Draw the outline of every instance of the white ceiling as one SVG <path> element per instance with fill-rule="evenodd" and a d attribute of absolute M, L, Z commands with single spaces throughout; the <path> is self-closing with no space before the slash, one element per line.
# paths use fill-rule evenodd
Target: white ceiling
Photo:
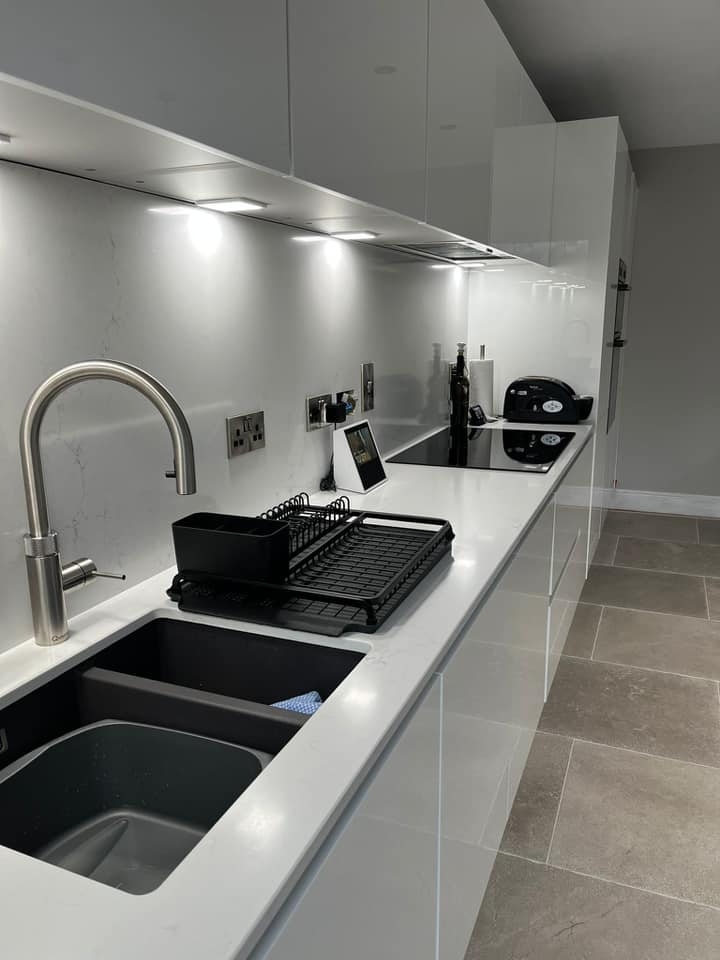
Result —
<path fill-rule="evenodd" d="M 558 121 L 618 114 L 632 149 L 720 143 L 720 0 L 525 0 L 487 0 L 487 4 Z"/>

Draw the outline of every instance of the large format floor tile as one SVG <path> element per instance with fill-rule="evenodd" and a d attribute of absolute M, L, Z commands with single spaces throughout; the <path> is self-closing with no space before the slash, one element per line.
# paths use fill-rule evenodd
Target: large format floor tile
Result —
<path fill-rule="evenodd" d="M 583 603 L 579 603 L 576 608 L 573 620 L 565 643 L 564 652 L 567 656 L 590 658 L 592 654 L 600 618 L 602 611 L 602 606 Z"/>
<path fill-rule="evenodd" d="M 542 731 L 681 760 L 720 766 L 720 715 L 717 683 L 612 664 L 562 657 L 539 724 Z M 720 794 L 717 809 L 720 814 Z"/>
<path fill-rule="evenodd" d="M 614 560 L 618 545 L 619 539 L 617 535 L 610 534 L 603 532 L 599 539 L 595 554 L 593 559 L 593 563 L 598 564 L 612 564 Z"/>
<path fill-rule="evenodd" d="M 600 661 L 608 661 L 708 679 L 720 680 L 720 623 L 673 615 L 642 612 L 605 607 L 598 632 L 594 658 Z"/>
<path fill-rule="evenodd" d="M 658 540 L 684 541 L 698 543 L 698 528 L 696 518 L 626 511 L 609 510 L 607 514 L 606 521 L 603 528 L 603 533 L 629 537 L 635 537 Z"/>
<path fill-rule="evenodd" d="M 720 871 L 717 866 L 720 853 L 720 769 L 643 756 L 632 752 L 575 742 L 550 855 L 550 863 L 586 874 L 701 903 L 720 907 Z"/>
<path fill-rule="evenodd" d="M 720 544 L 720 518 L 705 518 L 698 521 L 699 529 L 699 537 L 701 543 L 716 544 Z"/>
<path fill-rule="evenodd" d="M 720 545 L 654 541 L 620 537 L 614 563 L 619 566 L 631 567 L 702 576 L 720 577 Z"/>
<path fill-rule="evenodd" d="M 707 618 L 707 607 L 703 579 L 699 577 L 610 566 L 592 565 L 581 598 L 583 602 L 670 613 Z"/>
<path fill-rule="evenodd" d="M 572 741 L 567 738 L 541 733 L 537 733 L 518 789 L 501 845 L 502 850 L 527 858 L 544 861 L 547 856 L 570 754 Z"/>
<path fill-rule="evenodd" d="M 718 954 L 720 939 L 720 912 L 590 878 L 500 854 L 497 861 L 465 960 L 713 960 Z"/>

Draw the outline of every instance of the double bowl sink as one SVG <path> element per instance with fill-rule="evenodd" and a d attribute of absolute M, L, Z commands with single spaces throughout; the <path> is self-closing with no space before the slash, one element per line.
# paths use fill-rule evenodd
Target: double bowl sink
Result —
<path fill-rule="evenodd" d="M 171 619 L 156 619 L 135 630 L 88 660 L 0 711 L 0 845 L 136 895 L 155 890 L 309 718 L 271 705 L 313 689 L 325 700 L 362 659 L 363 653 Z"/>

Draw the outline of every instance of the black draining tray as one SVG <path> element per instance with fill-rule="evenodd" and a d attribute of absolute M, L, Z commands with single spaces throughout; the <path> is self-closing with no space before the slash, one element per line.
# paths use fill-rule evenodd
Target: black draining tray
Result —
<path fill-rule="evenodd" d="M 336 636 L 346 631 L 375 632 L 428 572 L 450 551 L 453 532 L 449 522 L 436 518 L 351 510 L 347 498 L 341 497 L 326 507 L 311 506 L 305 493 L 263 514 L 263 518 L 288 520 L 290 527 L 290 572 L 284 584 L 211 576 L 202 571 L 180 571 L 167 594 L 185 611 L 277 625 Z"/>

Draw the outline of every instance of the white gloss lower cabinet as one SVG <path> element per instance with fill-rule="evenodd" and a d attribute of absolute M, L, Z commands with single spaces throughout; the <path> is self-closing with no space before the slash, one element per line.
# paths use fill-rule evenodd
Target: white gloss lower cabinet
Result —
<path fill-rule="evenodd" d="M 440 960 L 461 960 L 464 956 L 543 705 L 545 684 L 548 596 L 552 542 L 552 503 L 539 517 L 497 583 L 475 615 L 443 672 L 443 726 L 440 843 Z"/>
<path fill-rule="evenodd" d="M 590 529 L 590 508 L 593 456 L 593 443 L 590 439 L 555 493 L 555 528 L 548 630 L 548 671 L 546 683 L 546 696 L 550 689 L 586 579 Z"/>
<path fill-rule="evenodd" d="M 435 678 L 392 746 L 380 760 L 359 803 L 348 817 L 318 867 L 312 866 L 304 890 L 278 933 L 253 954 L 253 960 L 383 960 L 397 957 L 430 960 L 436 959 L 440 737 L 441 707 L 440 678 Z"/>

